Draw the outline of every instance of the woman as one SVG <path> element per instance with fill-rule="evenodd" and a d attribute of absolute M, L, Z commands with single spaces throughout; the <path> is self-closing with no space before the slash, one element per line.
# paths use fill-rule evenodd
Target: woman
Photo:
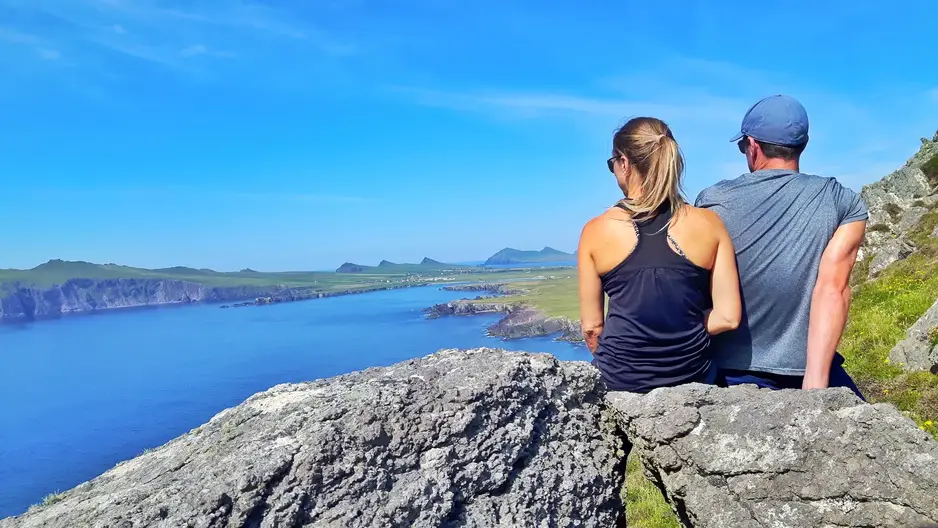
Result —
<path fill-rule="evenodd" d="M 716 367 L 711 360 L 710 336 L 737 328 L 742 313 L 734 249 L 724 225 L 714 212 L 689 206 L 680 193 L 684 161 L 669 126 L 657 118 L 639 117 L 629 121 L 613 135 L 613 156 L 606 162 L 626 197 L 603 214 L 589 221 L 582 231 L 578 253 L 578 265 L 582 330 L 596 365 L 610 390 L 645 393 L 655 388 L 693 382 L 714 383 Z M 604 317 L 604 294 L 608 295 L 608 317 Z"/>

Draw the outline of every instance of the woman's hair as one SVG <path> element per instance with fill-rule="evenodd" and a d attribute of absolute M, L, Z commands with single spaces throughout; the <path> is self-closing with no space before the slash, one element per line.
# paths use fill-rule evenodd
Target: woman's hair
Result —
<path fill-rule="evenodd" d="M 615 132 L 613 140 L 614 154 L 626 157 L 634 170 L 640 173 L 644 179 L 641 183 L 643 192 L 641 196 L 634 198 L 627 197 L 622 203 L 636 216 L 654 215 L 661 206 L 666 203 L 670 206 L 672 213 L 677 213 L 686 202 L 681 192 L 682 176 L 684 168 L 684 159 L 669 127 L 660 119 L 649 117 L 637 117 L 631 119 Z"/>

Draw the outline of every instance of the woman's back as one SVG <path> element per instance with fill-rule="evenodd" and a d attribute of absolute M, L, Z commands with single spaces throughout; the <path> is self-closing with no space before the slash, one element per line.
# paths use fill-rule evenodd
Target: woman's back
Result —
<path fill-rule="evenodd" d="M 597 219 L 594 238 L 598 243 L 590 249 L 605 294 L 609 295 L 608 314 L 595 356 L 595 362 L 610 389 L 646 392 L 657 387 L 703 380 L 711 367 L 709 348 L 710 338 L 705 325 L 705 314 L 712 306 L 710 290 L 711 272 L 719 243 L 708 217 L 711 213 L 684 205 L 673 221 L 669 204 L 663 204 L 652 218 L 634 221 L 625 207 L 616 207 Z"/>
<path fill-rule="evenodd" d="M 737 328 L 741 310 L 734 250 L 726 230 L 717 214 L 689 206 L 679 192 L 684 162 L 670 128 L 658 118 L 640 117 L 630 120 L 614 134 L 612 157 L 605 161 L 627 199 L 585 225 L 579 242 L 578 263 L 581 324 L 586 342 L 609 389 L 639 392 L 691 382 L 712 382 L 713 372 L 709 344 L 711 335 Z M 609 314 L 606 318 L 605 295 L 609 295 Z"/>

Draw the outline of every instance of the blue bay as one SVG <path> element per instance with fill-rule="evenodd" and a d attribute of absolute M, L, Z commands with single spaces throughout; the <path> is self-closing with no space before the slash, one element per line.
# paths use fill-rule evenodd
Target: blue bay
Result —
<path fill-rule="evenodd" d="M 424 319 L 423 307 L 464 297 L 464 293 L 443 291 L 432 286 L 258 307 L 223 309 L 213 305 L 128 310 L 19 325 L 0 326 L 0 442 L 0 518 L 21 513 L 48 493 L 68 489 L 149 448 L 155 447 L 207 421 L 218 412 L 278 383 L 306 381 L 423 356 L 444 348 L 496 347 L 552 353 L 565 360 L 589 360 L 589 352 L 583 347 L 544 338 L 504 341 L 484 336 L 485 327 L 499 319 L 497 315 Z"/>

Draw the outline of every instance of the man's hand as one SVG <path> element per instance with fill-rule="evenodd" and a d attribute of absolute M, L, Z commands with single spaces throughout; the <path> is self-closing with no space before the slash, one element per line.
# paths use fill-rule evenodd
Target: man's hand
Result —
<path fill-rule="evenodd" d="M 836 349 L 839 343 L 846 323 L 850 300 L 849 278 L 865 231 L 866 222 L 858 221 L 845 224 L 837 229 L 822 256 L 817 279 L 813 292 L 810 315 L 807 349 L 807 361 L 803 384 L 803 389 L 826 388 L 829 384 L 830 371 Z"/>

